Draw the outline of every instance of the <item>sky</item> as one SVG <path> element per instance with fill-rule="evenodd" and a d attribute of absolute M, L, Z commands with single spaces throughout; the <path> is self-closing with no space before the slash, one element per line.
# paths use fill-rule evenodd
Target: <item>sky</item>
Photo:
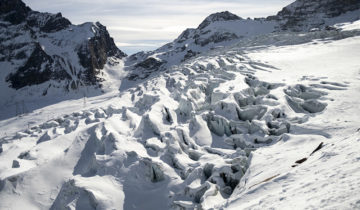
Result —
<path fill-rule="evenodd" d="M 153 50 L 175 39 L 187 28 L 195 28 L 209 15 L 216 12 L 229 11 L 243 18 L 252 17 L 264 17 L 275 14 L 285 6 L 295 0 L 91 0 L 24 0 L 24 2 L 34 10 L 44 12 L 56 13 L 60 12 L 74 24 L 80 24 L 86 22 L 94 22 L 98 21 L 107 27 L 110 34 L 114 39 L 117 46 L 123 51 L 130 55 L 136 52 L 143 51 Z"/>

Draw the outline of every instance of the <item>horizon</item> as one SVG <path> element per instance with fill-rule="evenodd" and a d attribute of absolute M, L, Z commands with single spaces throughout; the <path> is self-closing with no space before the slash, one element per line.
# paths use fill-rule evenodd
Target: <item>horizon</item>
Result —
<path fill-rule="evenodd" d="M 209 15 L 217 12 L 228 11 L 244 18 L 266 17 L 270 15 L 274 15 L 284 7 L 294 1 L 292 0 L 260 0 L 256 1 L 244 0 L 228 0 L 224 1 L 214 0 L 201 0 L 196 2 L 188 0 L 183 1 L 175 0 L 170 2 L 163 0 L 137 0 L 133 1 L 123 0 L 119 1 L 113 0 L 107 0 L 99 2 L 87 2 L 83 0 L 76 0 L 72 1 L 66 0 L 58 0 L 52 1 L 51 5 L 47 4 L 45 0 L 23 0 L 32 10 L 43 12 L 56 13 L 61 12 L 64 17 L 68 19 L 74 24 L 80 24 L 86 22 L 94 22 L 98 21 L 107 27 L 111 37 L 113 37 L 117 47 L 129 55 L 142 51 L 149 51 L 154 50 L 175 39 L 187 28 L 195 28 Z"/>

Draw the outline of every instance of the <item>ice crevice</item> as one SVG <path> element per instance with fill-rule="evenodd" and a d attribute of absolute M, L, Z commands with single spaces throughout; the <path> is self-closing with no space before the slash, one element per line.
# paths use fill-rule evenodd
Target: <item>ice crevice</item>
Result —
<path fill-rule="evenodd" d="M 252 152 L 258 148 L 271 145 L 284 140 L 287 134 L 301 135 L 306 133 L 306 129 L 297 133 L 302 124 L 326 109 L 328 101 L 326 97 L 328 88 L 320 86 L 298 84 L 292 87 L 282 83 L 273 83 L 260 80 L 254 75 L 259 68 L 271 71 L 271 66 L 251 61 L 240 53 L 233 53 L 217 57 L 206 56 L 191 60 L 136 85 L 120 96 L 120 100 L 126 100 L 130 103 L 125 105 L 118 104 L 81 111 L 59 117 L 17 133 L 12 139 L 0 145 L 0 153 L 7 153 L 8 147 L 4 145 L 23 138 L 30 142 L 28 148 L 19 152 L 17 157 L 12 157 L 11 161 L 17 161 L 14 167 L 24 170 L 0 178 L 0 190 L 27 190 L 17 189 L 16 184 L 23 177 L 30 179 L 26 174 L 31 170 L 35 174 L 38 168 L 50 167 L 51 162 L 59 158 L 72 158 L 75 164 L 66 166 L 67 176 L 58 182 L 53 202 L 48 201 L 50 209 L 57 209 L 64 206 L 68 208 L 105 209 L 120 205 L 126 209 L 137 208 L 155 209 L 160 205 L 152 202 L 142 204 L 137 201 L 150 198 L 164 202 L 160 208 L 189 209 L 208 209 L 217 207 L 213 200 L 226 201 L 238 187 L 249 166 Z M 319 84 L 343 88 L 347 86 L 326 81 Z M 45 150 L 53 151 L 52 155 L 44 157 Z M 97 181 L 104 183 L 103 186 L 90 184 Z M 133 195 L 137 195 L 136 200 L 128 198 Z"/>

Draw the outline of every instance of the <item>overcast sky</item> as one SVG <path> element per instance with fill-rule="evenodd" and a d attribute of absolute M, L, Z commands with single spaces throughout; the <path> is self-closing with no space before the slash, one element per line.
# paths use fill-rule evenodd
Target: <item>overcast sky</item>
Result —
<path fill-rule="evenodd" d="M 229 11 L 243 18 L 250 17 L 264 17 L 275 14 L 282 8 L 295 0 L 94 0 L 90 1 L 86 0 L 24 0 L 24 2 L 34 10 L 55 13 L 60 12 L 74 24 L 79 24 L 85 22 L 94 22 L 99 21 L 106 26 L 119 48 L 129 54 L 143 50 L 152 50 L 176 38 L 181 32 L 187 28 L 195 28 L 209 15 L 215 12 L 225 11 Z"/>

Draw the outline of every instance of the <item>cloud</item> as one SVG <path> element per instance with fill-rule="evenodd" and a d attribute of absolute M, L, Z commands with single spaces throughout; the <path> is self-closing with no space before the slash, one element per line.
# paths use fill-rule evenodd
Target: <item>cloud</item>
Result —
<path fill-rule="evenodd" d="M 264 17 L 275 13 L 294 0 L 189 0 L 91 0 L 52 0 L 50 5 L 48 0 L 24 0 L 29 6 L 35 10 L 54 13 L 60 12 L 75 24 L 91 21 L 99 21 L 107 27 L 112 37 L 119 43 L 125 43 L 138 44 L 129 47 L 143 47 L 147 49 L 159 47 L 166 41 L 175 39 L 181 32 L 187 28 L 193 28 L 198 26 L 204 18 L 213 13 L 227 10 L 242 17 Z M 148 40 L 145 45 L 141 40 Z"/>

